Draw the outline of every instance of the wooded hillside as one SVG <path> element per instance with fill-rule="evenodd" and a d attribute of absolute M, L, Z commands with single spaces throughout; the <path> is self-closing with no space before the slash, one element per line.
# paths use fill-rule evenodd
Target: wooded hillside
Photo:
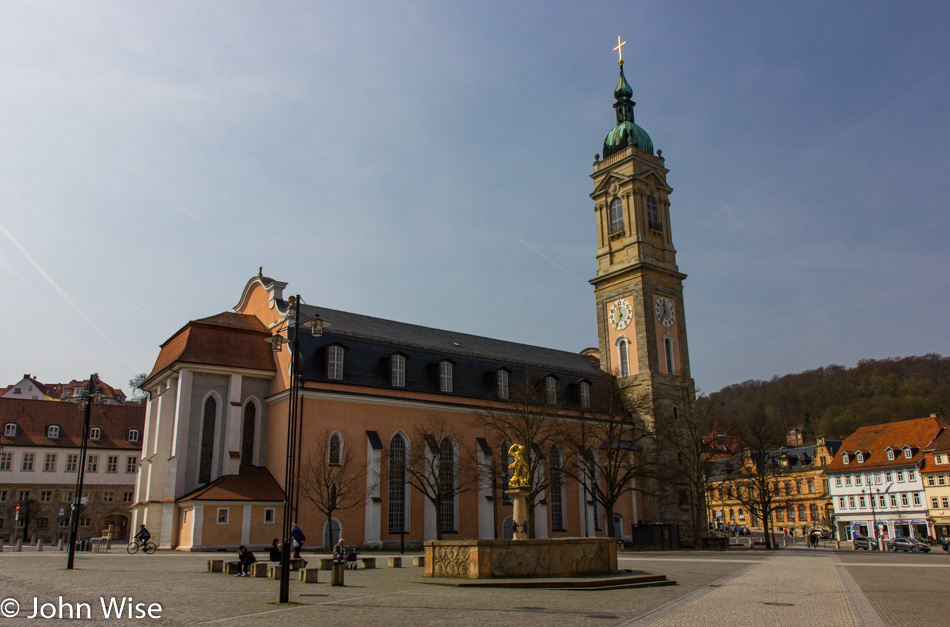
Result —
<path fill-rule="evenodd" d="M 789 428 L 800 425 L 804 427 L 806 442 L 813 442 L 816 435 L 823 435 L 831 439 L 843 439 L 862 426 L 923 417 L 936 413 L 950 419 L 950 359 L 934 353 L 923 356 L 862 361 L 852 368 L 833 365 L 763 381 L 753 380 L 729 386 L 703 399 L 726 429 L 766 415 L 785 423 Z"/>

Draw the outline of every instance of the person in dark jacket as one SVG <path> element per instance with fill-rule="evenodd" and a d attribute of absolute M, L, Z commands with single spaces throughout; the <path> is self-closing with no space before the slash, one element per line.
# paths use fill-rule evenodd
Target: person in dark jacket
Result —
<path fill-rule="evenodd" d="M 249 566 L 256 562 L 256 558 L 252 552 L 243 545 L 241 545 L 238 550 L 238 573 L 234 576 L 245 577 L 249 576 Z"/>
<path fill-rule="evenodd" d="M 279 540 L 275 538 L 270 549 L 270 561 L 275 562 L 280 562 L 282 557 L 282 551 L 279 545 Z"/>

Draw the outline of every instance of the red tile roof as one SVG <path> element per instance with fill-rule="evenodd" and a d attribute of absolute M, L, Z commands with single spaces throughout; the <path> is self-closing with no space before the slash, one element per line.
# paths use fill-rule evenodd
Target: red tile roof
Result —
<path fill-rule="evenodd" d="M 946 455 L 950 453 L 950 429 L 943 429 L 938 434 L 924 449 L 925 453 L 923 463 L 921 466 L 921 471 L 929 471 L 944 470 L 947 468 L 946 464 L 936 465 L 934 458 L 934 454 L 938 453 Z"/>
<path fill-rule="evenodd" d="M 160 354 L 145 384 L 176 362 L 270 371 L 277 372 L 270 344 L 264 340 L 272 335 L 265 325 L 255 316 L 225 312 L 214 316 L 189 322 L 161 346 Z"/>
<path fill-rule="evenodd" d="M 860 428 L 844 440 L 836 455 L 824 471 L 829 473 L 895 467 L 916 464 L 922 460 L 926 447 L 946 424 L 943 420 L 935 416 L 930 417 L 871 426 Z M 912 447 L 912 458 L 905 458 L 902 449 L 905 445 Z M 895 460 L 888 460 L 885 450 L 889 447 L 895 450 Z M 857 451 L 864 453 L 864 462 L 859 464 L 854 456 Z M 850 463 L 846 465 L 841 461 L 843 453 L 849 453 Z"/>
<path fill-rule="evenodd" d="M 179 503 L 192 500 L 215 501 L 283 501 L 284 497 L 283 491 L 266 468 L 254 466 L 241 466 L 238 475 L 227 475 L 220 477 L 211 483 L 177 499 Z"/>
<path fill-rule="evenodd" d="M 81 446 L 83 414 L 76 404 L 55 401 L 0 398 L 0 424 L 14 423 L 18 424 L 17 437 L 3 437 L 3 446 L 52 446 L 77 448 Z M 97 426 L 101 428 L 101 439 L 89 442 L 90 448 L 106 448 L 140 450 L 144 433 L 145 407 L 140 405 L 115 405 L 94 403 L 91 408 L 90 427 Z M 48 439 L 46 435 L 48 425 L 60 425 L 60 438 Z M 128 429 L 139 429 L 139 441 L 134 443 L 127 442 Z"/>

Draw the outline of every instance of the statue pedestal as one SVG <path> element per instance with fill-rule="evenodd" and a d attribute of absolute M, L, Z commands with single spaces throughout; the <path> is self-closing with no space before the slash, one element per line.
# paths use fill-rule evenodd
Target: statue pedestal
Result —
<path fill-rule="evenodd" d="M 492 540 L 426 541 L 424 545 L 425 551 L 425 577 L 472 579 L 542 578 L 604 576 L 618 573 L 617 542 L 611 538 L 593 538 L 552 538 L 530 539 L 518 541 Z"/>
<path fill-rule="evenodd" d="M 529 538 L 528 527 L 528 513 L 527 498 L 530 494 L 530 489 L 524 488 L 513 488 L 505 491 L 511 498 L 513 502 L 512 528 L 513 532 L 513 540 L 518 541 L 526 540 Z"/>

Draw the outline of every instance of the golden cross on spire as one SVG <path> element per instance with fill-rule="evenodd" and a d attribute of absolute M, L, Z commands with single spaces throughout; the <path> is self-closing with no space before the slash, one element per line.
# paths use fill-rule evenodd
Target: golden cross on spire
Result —
<path fill-rule="evenodd" d="M 626 41 L 621 42 L 621 38 L 622 37 L 618 36 L 618 46 L 613 49 L 618 51 L 619 61 L 620 66 L 623 64 L 622 53 L 622 46 L 628 42 L 624 42 Z"/>

